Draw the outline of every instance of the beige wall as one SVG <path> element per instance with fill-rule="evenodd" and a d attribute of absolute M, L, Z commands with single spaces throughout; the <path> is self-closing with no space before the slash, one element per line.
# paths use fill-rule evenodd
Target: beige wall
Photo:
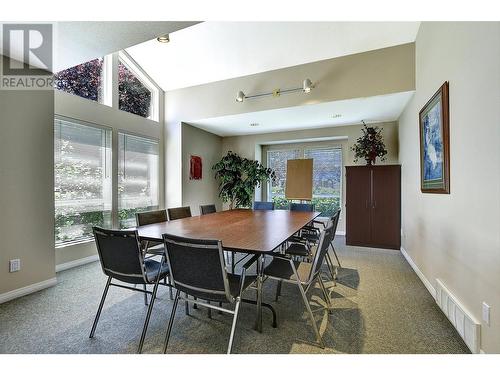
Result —
<path fill-rule="evenodd" d="M 199 215 L 199 205 L 206 204 L 216 204 L 217 210 L 221 209 L 221 202 L 218 196 L 218 186 L 211 167 L 221 159 L 222 138 L 218 136 L 186 124 L 182 124 L 182 188 L 183 206 L 190 206 L 193 215 Z M 189 180 L 190 155 L 202 156 L 202 180 Z"/>
<path fill-rule="evenodd" d="M 53 141 L 54 97 L 53 91 L 12 91 L 0 90 L 0 264 L 0 294 L 51 279 L 55 278 L 54 257 L 54 164 Z M 8 260 L 16 258 L 21 259 L 21 271 L 9 274 Z"/>
<path fill-rule="evenodd" d="M 353 152 L 350 149 L 357 139 L 361 134 L 362 125 L 352 125 L 350 126 L 341 126 L 317 129 L 252 135 L 231 137 L 224 137 L 222 143 L 222 152 L 233 151 L 245 157 L 258 160 L 265 162 L 267 156 L 262 153 L 263 146 L 270 143 L 286 141 L 299 143 L 307 140 L 307 145 L 320 144 L 333 144 L 340 145 L 342 149 L 343 165 L 355 165 Z M 388 152 L 386 161 L 382 162 L 377 159 L 377 164 L 398 164 L 398 128 L 397 123 L 393 122 L 385 123 L 373 124 L 382 128 L 382 132 Z M 345 169 L 343 169 L 342 213 L 338 226 L 338 231 L 345 231 Z M 281 144 L 264 147 L 264 151 L 269 148 L 278 149 L 293 148 L 293 145 L 287 144 Z M 319 141 L 326 137 L 342 137 L 347 139 L 327 141 Z M 260 192 L 256 191 L 256 199 L 265 199 L 264 189 Z M 363 164 L 364 160 L 360 160 L 357 164 Z M 317 139 L 317 142 L 311 142 L 312 139 Z"/>
<path fill-rule="evenodd" d="M 166 145 L 166 168 L 168 177 L 166 183 L 167 206 L 175 206 L 182 204 L 183 181 L 182 176 L 181 123 L 218 116 L 320 103 L 353 98 L 374 96 L 400 92 L 412 91 L 415 87 L 414 44 L 407 44 L 397 46 L 266 72 L 167 92 L 165 97 L 166 115 L 165 127 Z M 286 88 L 299 86 L 304 78 L 310 78 L 316 86 L 309 95 L 283 95 L 278 98 L 246 101 L 240 104 L 235 101 L 236 93 L 241 90 L 248 94 L 271 91 L 277 87 Z M 255 149 L 249 153 L 255 155 Z"/>
<path fill-rule="evenodd" d="M 416 93 L 399 120 L 400 128 L 400 161 L 402 165 L 402 197 L 403 209 L 402 222 L 403 232 L 402 245 L 431 284 L 435 285 L 435 278 L 440 278 L 477 320 L 481 322 L 481 305 L 484 300 L 491 306 L 491 326 L 482 323 L 481 346 L 486 353 L 500 353 L 500 148 L 498 144 L 500 137 L 500 23 L 425 23 L 421 24 L 416 43 Z M 450 87 L 450 127 L 451 195 L 420 193 L 419 129 L 418 114 L 423 105 L 447 79 Z"/>

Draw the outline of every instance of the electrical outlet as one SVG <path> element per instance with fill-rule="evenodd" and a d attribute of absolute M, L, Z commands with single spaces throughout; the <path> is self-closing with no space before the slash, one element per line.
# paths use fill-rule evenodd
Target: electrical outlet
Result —
<path fill-rule="evenodd" d="M 21 267 L 21 263 L 20 259 L 13 259 L 9 261 L 9 272 L 15 272 L 19 271 Z"/>
<path fill-rule="evenodd" d="M 489 327 L 490 323 L 490 306 L 485 302 L 483 302 L 482 305 L 482 319 Z"/>

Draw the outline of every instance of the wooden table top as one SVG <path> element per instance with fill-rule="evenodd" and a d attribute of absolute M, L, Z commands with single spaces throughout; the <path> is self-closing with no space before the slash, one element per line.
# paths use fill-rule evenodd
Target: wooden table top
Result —
<path fill-rule="evenodd" d="M 270 252 L 307 224 L 320 215 L 320 212 L 303 212 L 284 210 L 257 211 L 246 209 L 236 209 L 215 213 L 137 227 L 139 237 L 143 240 L 162 241 L 162 234 L 166 233 L 189 238 L 212 239 L 221 240 L 225 249 L 250 253 L 265 253 Z"/>

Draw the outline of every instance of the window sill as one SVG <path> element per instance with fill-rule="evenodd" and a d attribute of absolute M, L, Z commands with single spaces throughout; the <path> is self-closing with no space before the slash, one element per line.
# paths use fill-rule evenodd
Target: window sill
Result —
<path fill-rule="evenodd" d="M 76 240 L 59 244 L 58 243 L 55 247 L 56 249 L 60 249 L 73 246 L 85 244 L 96 241 L 93 239 L 95 238 L 88 238 L 86 239 Z"/>

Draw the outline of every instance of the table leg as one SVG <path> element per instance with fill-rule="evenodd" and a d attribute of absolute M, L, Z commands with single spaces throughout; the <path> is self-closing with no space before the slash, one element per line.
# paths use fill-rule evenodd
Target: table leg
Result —
<path fill-rule="evenodd" d="M 262 255 L 257 262 L 257 297 L 256 301 L 257 309 L 257 316 L 256 321 L 255 328 L 258 332 L 262 333 L 262 291 L 263 277 L 264 255 Z"/>

